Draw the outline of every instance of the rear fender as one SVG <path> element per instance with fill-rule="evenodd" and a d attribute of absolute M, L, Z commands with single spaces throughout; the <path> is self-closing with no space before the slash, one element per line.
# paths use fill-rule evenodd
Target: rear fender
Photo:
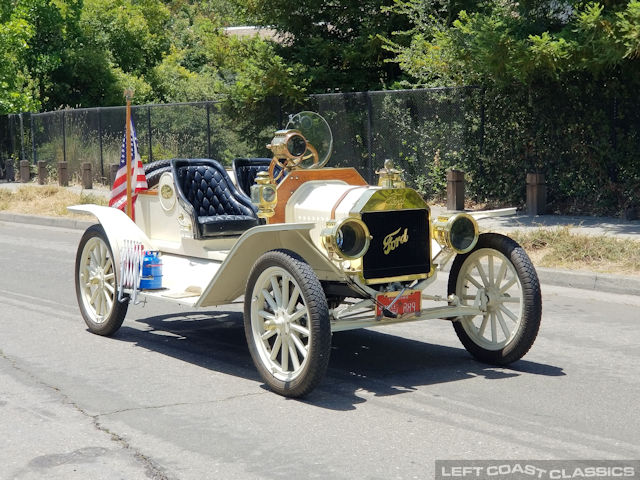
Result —
<path fill-rule="evenodd" d="M 106 234 L 113 254 L 117 278 L 121 278 L 120 265 L 121 260 L 120 255 L 120 250 L 124 244 L 124 240 L 131 240 L 139 242 L 143 244 L 145 250 L 155 250 L 154 246 L 145 233 L 122 211 L 116 208 L 89 204 L 66 207 L 69 211 L 80 213 L 88 213 L 94 215 L 103 227 Z"/>

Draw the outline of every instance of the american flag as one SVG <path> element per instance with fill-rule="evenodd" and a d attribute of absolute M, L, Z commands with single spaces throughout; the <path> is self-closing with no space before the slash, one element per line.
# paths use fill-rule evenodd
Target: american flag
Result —
<path fill-rule="evenodd" d="M 126 129 L 125 129 L 121 151 L 120 163 L 112 189 L 109 205 L 125 211 L 127 202 L 126 188 L 127 184 L 126 175 Z M 148 187 L 144 169 L 138 149 L 138 144 L 132 118 L 131 121 L 131 133 L 132 137 L 131 146 L 131 162 L 132 174 L 131 178 L 132 198 L 132 202 L 135 202 L 139 191 L 147 189 Z"/>

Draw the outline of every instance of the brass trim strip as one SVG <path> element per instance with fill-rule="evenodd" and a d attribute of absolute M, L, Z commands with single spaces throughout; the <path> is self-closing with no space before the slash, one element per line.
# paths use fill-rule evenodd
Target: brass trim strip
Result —
<path fill-rule="evenodd" d="M 338 199 L 334 205 L 331 211 L 331 215 L 330 218 L 331 220 L 335 220 L 335 214 L 336 210 L 341 203 L 346 197 L 349 193 L 357 189 L 362 188 L 364 188 L 361 186 L 357 186 L 346 190 L 343 193 Z"/>
<path fill-rule="evenodd" d="M 429 277 L 429 273 L 422 273 L 424 274 L 419 274 L 405 275 L 393 277 L 374 278 L 370 279 L 364 279 L 364 283 L 367 285 L 373 284 L 388 283 L 398 281 L 411 281 L 416 280 L 425 279 Z"/>

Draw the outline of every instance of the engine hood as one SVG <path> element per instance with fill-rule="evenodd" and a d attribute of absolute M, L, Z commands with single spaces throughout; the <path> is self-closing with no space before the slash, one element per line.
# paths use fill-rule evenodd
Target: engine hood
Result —
<path fill-rule="evenodd" d="M 363 212 L 397 210 L 423 208 L 428 208 L 426 203 L 417 192 L 409 188 L 387 188 L 372 186 L 357 186 L 349 185 L 339 181 L 334 182 L 320 181 L 309 181 L 298 188 L 288 200 L 285 212 L 285 222 L 318 221 L 334 219 L 338 220 L 347 216 L 357 215 Z"/>
<path fill-rule="evenodd" d="M 426 203 L 414 189 L 406 188 L 386 188 L 374 186 L 353 186 L 340 181 L 310 181 L 303 184 L 292 194 L 287 203 L 285 211 L 285 219 L 286 223 L 311 222 L 317 224 L 310 232 L 311 238 L 320 248 L 324 249 L 320 237 L 322 229 L 326 226 L 327 222 L 332 220 L 339 221 L 347 217 L 360 217 L 365 212 L 388 211 L 414 209 L 429 209 Z"/>

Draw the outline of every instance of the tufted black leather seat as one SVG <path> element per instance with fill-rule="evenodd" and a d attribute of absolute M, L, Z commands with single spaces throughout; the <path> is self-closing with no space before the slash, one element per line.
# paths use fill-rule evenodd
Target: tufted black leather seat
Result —
<path fill-rule="evenodd" d="M 260 171 L 267 171 L 271 161 L 269 158 L 235 158 L 232 164 L 237 184 L 240 190 L 250 197 L 250 188 L 255 182 L 255 178 Z M 274 170 L 274 176 L 276 176 L 280 170 L 280 167 L 276 166 Z M 281 177 L 278 182 L 282 179 Z"/>
<path fill-rule="evenodd" d="M 173 159 L 171 164 L 179 200 L 185 209 L 191 215 L 193 228 L 196 238 L 237 235 L 259 224 L 256 209 L 248 197 L 236 189 L 224 168 L 217 161 L 208 159 Z"/>

